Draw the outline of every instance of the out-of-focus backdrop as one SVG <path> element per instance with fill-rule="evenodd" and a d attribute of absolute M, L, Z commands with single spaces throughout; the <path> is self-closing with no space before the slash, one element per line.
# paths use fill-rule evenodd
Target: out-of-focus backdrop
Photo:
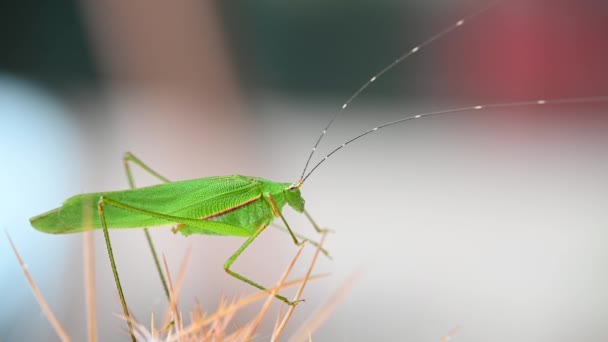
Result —
<path fill-rule="evenodd" d="M 312 145 L 329 118 L 358 87 L 404 51 L 486 5 L 488 1 L 263 1 L 243 2 L 183 1 L 177 2 L 64 0 L 45 3 L 28 0 L 3 5 L 0 15 L 0 228 L 11 234 L 53 310 L 75 340 L 86 339 L 82 235 L 46 235 L 31 228 L 27 218 L 56 207 L 70 195 L 129 187 L 120 160 L 130 150 L 172 181 L 235 173 L 296 182 Z M 568 105 L 488 111 L 431 118 L 392 128 L 353 144 L 327 161 L 301 188 L 309 210 L 320 224 L 337 230 L 327 241 L 334 260 L 321 259 L 317 272 L 332 272 L 332 277 L 310 283 L 287 331 L 292 332 L 336 291 L 348 275 L 362 269 L 362 277 L 328 321 L 313 336 L 315 341 L 359 341 L 382 340 L 435 341 L 459 325 L 458 341 L 606 341 L 608 313 L 608 152 L 608 104 L 598 105 Z M 351 105 L 330 130 L 317 158 L 361 131 L 414 113 L 480 103 L 608 95 L 608 3 L 603 1 L 529 0 L 501 2 L 458 30 L 428 46 L 386 75 Z M 195 250 L 180 300 L 183 311 L 193 309 L 197 297 L 208 312 L 216 308 L 220 297 L 250 294 L 254 290 L 223 273 L 222 264 L 244 240 L 230 237 L 178 236 L 161 227 L 152 231 L 153 238 L 175 273 L 188 245 Z M 0 341 L 54 340 L 54 333 L 32 295 L 5 238 L 0 239 Z M 141 229 L 111 232 L 126 297 L 136 317 L 147 323 L 152 311 L 159 316 L 167 305 Z M 234 269 L 264 283 L 273 285 L 296 251 L 288 235 L 268 229 L 237 262 Z M 96 280 L 100 341 L 126 339 L 124 322 L 112 315 L 121 311 L 100 231 L 95 233 Z M 304 218 L 287 209 L 287 217 L 299 233 L 316 235 Z M 137 171 L 137 185 L 154 185 L 154 179 Z M 260 340 L 267 340 L 273 321 L 260 331 Z M 305 264 L 294 271 L 302 276 Z"/>

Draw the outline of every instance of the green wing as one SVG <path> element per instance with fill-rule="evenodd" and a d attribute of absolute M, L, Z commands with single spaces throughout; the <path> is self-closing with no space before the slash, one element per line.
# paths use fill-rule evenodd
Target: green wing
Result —
<path fill-rule="evenodd" d="M 189 219 L 198 219 L 220 213 L 252 200 L 261 195 L 259 183 L 253 180 L 237 175 L 230 176 L 214 177 L 175 182 L 130 190 L 109 192 L 91 193 L 74 196 L 65 201 L 62 206 L 32 218 L 31 223 L 33 227 L 44 232 L 57 234 L 81 232 L 91 227 L 95 229 L 101 228 L 97 207 L 98 202 L 101 196 L 141 210 Z M 164 226 L 179 223 L 106 205 L 104 211 L 108 228 L 127 228 Z M 207 233 L 214 234 L 213 230 Z"/>

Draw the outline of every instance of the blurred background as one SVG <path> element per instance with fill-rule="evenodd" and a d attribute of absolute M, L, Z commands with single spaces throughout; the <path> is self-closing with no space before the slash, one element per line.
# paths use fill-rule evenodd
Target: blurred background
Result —
<path fill-rule="evenodd" d="M 216 2 L 203 0 L 174 2 L 65 0 L 48 3 L 27 0 L 0 6 L 0 156 L 1 168 L 0 228 L 11 234 L 53 310 L 75 340 L 86 339 L 82 235 L 46 235 L 30 228 L 28 218 L 58 206 L 69 196 L 83 192 L 125 189 L 128 185 L 121 162 L 122 153 L 131 151 L 169 179 L 177 180 L 238 173 L 287 182 L 298 179 L 312 145 L 329 118 L 359 86 L 405 51 L 486 5 L 488 1 L 268 1 Z M 462 327 L 455 340 L 532 341 L 606 340 L 608 269 L 608 186 L 604 175 L 608 174 L 608 104 L 578 105 L 488 111 L 430 118 L 386 130 L 357 143 L 329 159 L 301 188 L 309 209 L 319 223 L 337 231 L 327 241 L 334 260 L 321 259 L 316 272 L 332 272 L 332 277 L 310 283 L 288 329 L 291 333 L 320 307 L 352 273 L 362 269 L 362 278 L 323 327 L 313 335 L 314 340 L 393 340 L 436 341 L 456 326 Z M 425 48 L 370 87 L 331 128 L 316 160 L 344 141 L 371 127 L 415 113 L 481 103 L 608 95 L 608 4 L 604 1 L 536 0 L 502 2 L 447 36 Z M 175 273 L 188 245 L 194 250 L 181 298 L 182 311 L 192 310 L 197 297 L 208 312 L 216 309 L 220 297 L 254 293 L 252 288 L 224 274 L 222 264 L 244 240 L 232 237 L 178 236 L 161 227 L 152 231 L 153 238 Z M 55 339 L 54 332 L 38 306 L 4 237 L 0 241 L 0 341 Z M 113 244 L 126 297 L 136 317 L 145 322 L 165 311 L 166 303 L 142 230 L 112 231 Z M 288 235 L 269 229 L 237 261 L 233 269 L 263 283 L 274 284 L 296 251 Z M 124 322 L 112 315 L 121 311 L 100 231 L 95 233 L 96 279 L 100 341 L 124 338 Z M 316 236 L 304 218 L 286 208 L 287 218 L 300 234 Z M 137 170 L 135 179 L 140 186 L 154 184 L 155 180 Z M 260 331 L 260 340 L 267 340 L 273 321 Z M 304 274 L 306 263 L 301 261 L 295 276 Z M 236 318 L 244 322 L 251 310 Z M 309 247 L 303 261 L 313 256 Z"/>

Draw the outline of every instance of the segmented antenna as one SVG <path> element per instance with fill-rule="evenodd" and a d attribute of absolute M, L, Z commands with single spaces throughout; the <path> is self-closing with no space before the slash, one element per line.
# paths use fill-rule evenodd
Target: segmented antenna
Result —
<path fill-rule="evenodd" d="M 430 116 L 454 113 L 500 108 L 520 107 L 540 105 L 572 104 L 608 102 L 608 96 L 602 96 L 598 97 L 576 98 L 569 99 L 541 100 L 506 103 L 488 104 L 471 106 L 437 111 L 422 113 L 413 115 L 375 127 L 360 134 L 348 140 L 344 143 L 333 150 L 316 164 L 300 181 L 299 184 L 304 183 L 309 176 L 324 162 L 335 153 L 343 148 L 347 145 L 368 135 L 381 129 L 397 124 L 412 120 Z"/>
<path fill-rule="evenodd" d="M 420 44 L 402 54 L 402 55 L 386 66 L 374 75 L 355 92 L 348 99 L 342 106 L 333 116 L 320 135 L 317 140 L 309 155 L 299 181 L 298 184 L 302 184 L 307 177 L 305 177 L 309 164 L 321 141 L 333 123 L 344 111 L 354 99 L 355 99 L 373 83 L 383 75 L 399 64 L 404 60 L 419 51 L 423 47 L 443 37 L 461 26 L 465 23 L 489 9 L 498 3 L 503 0 L 495 0 L 476 12 L 459 20 L 455 23 L 424 41 Z"/>

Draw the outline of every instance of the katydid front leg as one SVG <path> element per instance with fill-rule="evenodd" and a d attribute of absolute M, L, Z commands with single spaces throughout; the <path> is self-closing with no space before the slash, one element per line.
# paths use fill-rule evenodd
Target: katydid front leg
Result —
<path fill-rule="evenodd" d="M 297 238 L 279 209 L 276 207 L 276 203 L 272 196 L 273 195 L 268 194 L 270 195 L 264 196 L 264 199 L 274 214 L 280 216 L 280 217 L 285 225 L 286 228 L 293 240 L 294 244 L 298 245 L 296 246 L 301 246 L 302 244 L 306 242 L 306 240 L 299 242 Z"/>
<path fill-rule="evenodd" d="M 322 234 L 329 233 L 333 233 L 334 231 L 330 229 L 326 228 L 320 228 L 315 221 L 308 212 L 307 210 L 304 210 L 304 213 L 307 218 L 317 232 L 317 233 Z"/>
<path fill-rule="evenodd" d="M 301 234 L 294 232 L 294 235 L 299 238 L 307 241 L 313 246 L 319 248 L 321 244 L 317 241 L 310 239 L 306 237 Z M 279 224 L 273 222 L 270 225 L 277 229 L 288 233 L 288 229 Z M 321 247 L 321 251 L 325 256 L 331 260 L 332 258 L 328 251 L 325 248 Z M 331 231 L 331 230 L 324 229 L 324 230 L 332 232 Z"/>

